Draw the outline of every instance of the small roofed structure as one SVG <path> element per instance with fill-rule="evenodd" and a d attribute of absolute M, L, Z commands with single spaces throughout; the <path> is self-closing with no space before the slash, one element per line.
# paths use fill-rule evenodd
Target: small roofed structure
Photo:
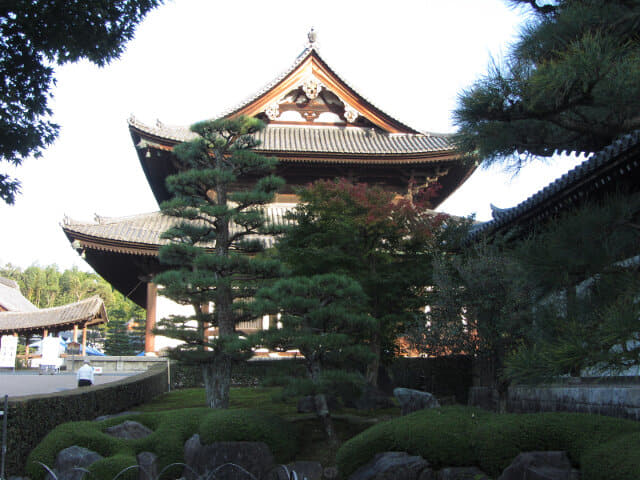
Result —
<path fill-rule="evenodd" d="M 0 335 L 21 335 L 27 338 L 38 335 L 43 337 L 63 331 L 73 330 L 73 341 L 77 343 L 78 329 L 82 327 L 82 354 L 86 355 L 86 332 L 88 327 L 109 322 L 104 303 L 98 295 L 71 304 L 43 309 L 38 309 L 22 295 L 17 284 L 11 280 L 0 278 L 0 305 L 9 305 L 11 309 L 5 307 L 5 311 L 0 311 Z"/>

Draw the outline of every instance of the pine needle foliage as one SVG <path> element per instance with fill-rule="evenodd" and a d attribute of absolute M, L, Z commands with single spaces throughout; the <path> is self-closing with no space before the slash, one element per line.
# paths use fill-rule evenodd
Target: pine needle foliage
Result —
<path fill-rule="evenodd" d="M 272 174 L 277 159 L 262 156 L 252 150 L 259 142 L 251 135 L 265 126 L 256 118 L 240 117 L 201 122 L 190 127 L 199 137 L 175 147 L 174 152 L 179 172 L 167 178 L 167 186 L 173 197 L 161 205 L 163 214 L 180 219 L 178 223 L 162 235 L 171 242 L 160 249 L 159 258 L 169 269 L 154 278 L 162 288 L 162 294 L 183 305 L 193 305 L 194 316 L 173 316 L 160 322 L 161 334 L 184 342 L 171 351 L 173 358 L 202 365 L 208 404 L 212 407 L 227 407 L 232 362 L 242 360 L 250 354 L 250 345 L 235 328 L 239 323 L 253 319 L 249 305 L 261 281 L 280 275 L 280 262 L 261 254 L 265 247 L 258 236 L 278 233 L 278 226 L 267 224 L 263 208 L 285 182 Z M 238 179 L 250 177 L 257 179 L 251 187 L 243 190 L 238 187 Z M 218 328 L 218 337 L 212 340 L 206 334 L 207 328 Z"/>
<path fill-rule="evenodd" d="M 549 157 L 559 151 L 594 152 L 609 144 L 619 135 L 640 128 L 640 34 L 640 0 L 560 0 L 553 2 L 537 0 L 509 0 L 510 4 L 527 10 L 529 14 L 518 38 L 503 62 L 493 62 L 486 75 L 460 94 L 458 105 L 454 113 L 455 122 L 460 128 L 457 138 L 460 149 L 467 153 L 475 154 L 489 163 L 496 161 L 506 162 L 516 169 L 533 156 Z"/>
<path fill-rule="evenodd" d="M 326 274 L 306 277 L 295 277 L 279 280 L 272 286 L 259 290 L 253 307 L 256 312 L 273 314 L 280 313 L 281 328 L 274 327 L 258 335 L 257 343 L 282 352 L 297 348 L 303 356 L 308 375 L 306 380 L 292 378 L 289 382 L 288 392 L 298 395 L 313 395 L 316 413 L 322 421 L 330 443 L 337 444 L 337 438 L 331 419 L 325 394 L 357 390 L 364 380 L 356 369 L 373 355 L 359 340 L 367 337 L 375 324 L 373 318 L 363 313 L 366 297 L 359 284 L 345 275 Z"/>

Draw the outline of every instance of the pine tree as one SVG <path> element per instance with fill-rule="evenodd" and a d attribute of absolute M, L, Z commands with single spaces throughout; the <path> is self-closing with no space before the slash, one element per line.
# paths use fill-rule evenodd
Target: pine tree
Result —
<path fill-rule="evenodd" d="M 515 6 L 526 6 L 532 13 L 517 42 L 513 45 L 505 62 L 492 65 L 487 75 L 461 94 L 454 118 L 459 127 L 458 142 L 464 152 L 475 154 L 486 162 L 509 161 L 517 167 L 532 155 L 549 157 L 558 151 L 593 152 L 601 149 L 621 134 L 640 128 L 640 84 L 638 80 L 640 69 L 640 0 L 560 0 L 552 2 L 537 0 L 509 0 Z"/>
<path fill-rule="evenodd" d="M 351 392 L 365 381 L 356 368 L 373 355 L 361 342 L 362 337 L 366 338 L 374 326 L 373 318 L 363 313 L 366 298 L 359 284 L 344 275 L 327 274 L 307 277 L 294 277 L 280 280 L 272 286 L 259 290 L 254 308 L 259 313 L 281 313 L 281 328 L 274 328 L 257 335 L 259 343 L 276 350 L 285 351 L 296 347 L 303 354 L 308 376 L 307 381 L 290 378 L 289 391 L 295 394 L 313 395 L 316 414 L 321 420 L 330 444 L 336 447 L 338 440 L 331 418 L 326 395 L 346 390 Z"/>
<path fill-rule="evenodd" d="M 227 408 L 232 362 L 246 358 L 250 353 L 250 346 L 236 331 L 236 324 L 253 318 L 248 306 L 261 280 L 279 274 L 279 262 L 260 255 L 265 245 L 255 236 L 275 233 L 274 226 L 267 228 L 263 206 L 272 200 L 275 191 L 283 185 L 283 180 L 271 174 L 277 159 L 262 156 L 252 150 L 259 142 L 251 135 L 263 127 L 262 122 L 254 118 L 241 117 L 199 122 L 190 128 L 198 138 L 176 146 L 174 151 L 179 172 L 167 178 L 167 187 L 174 197 L 161 205 L 162 213 L 176 219 L 175 225 L 163 234 L 171 243 L 160 249 L 159 258 L 169 269 L 154 279 L 163 289 L 161 294 L 181 304 L 194 306 L 195 314 L 189 317 L 175 316 L 159 322 L 163 335 L 184 341 L 170 353 L 175 358 L 200 365 L 203 373 L 208 405 L 213 408 Z M 250 189 L 238 190 L 237 181 L 241 178 L 258 178 Z M 218 329 L 218 337 L 210 341 L 206 334 L 209 327 Z"/>

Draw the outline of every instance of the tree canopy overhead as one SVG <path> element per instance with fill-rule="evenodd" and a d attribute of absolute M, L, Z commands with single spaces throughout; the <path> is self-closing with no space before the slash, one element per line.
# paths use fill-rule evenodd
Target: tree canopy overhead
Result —
<path fill-rule="evenodd" d="M 101 66 L 118 57 L 124 50 L 125 44 L 133 38 L 136 26 L 150 10 L 161 4 L 163 0 L 113 0 L 109 1 L 93 0 L 88 1 L 72 0 L 15 0 L 8 2 L 0 2 L 0 161 L 18 165 L 28 156 L 41 156 L 44 149 L 54 141 L 58 134 L 59 126 L 50 120 L 52 112 L 48 105 L 51 96 L 50 89 L 55 82 L 54 66 L 85 59 Z M 0 199 L 12 205 L 20 188 L 20 181 L 0 171 Z"/>
<path fill-rule="evenodd" d="M 621 134 L 640 128 L 640 0 L 558 0 L 553 2 L 538 0 L 508 0 L 512 5 L 527 7 L 532 15 L 503 63 L 490 66 L 488 73 L 460 95 L 454 118 L 459 127 L 458 144 L 464 152 L 475 154 L 489 162 L 504 161 L 513 154 L 516 167 L 532 156 L 548 157 L 559 151 L 592 152 L 603 148 Z"/>

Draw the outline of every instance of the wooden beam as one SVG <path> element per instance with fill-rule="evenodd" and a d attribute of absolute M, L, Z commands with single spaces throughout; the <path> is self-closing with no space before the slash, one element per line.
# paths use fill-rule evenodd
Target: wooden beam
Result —
<path fill-rule="evenodd" d="M 157 285 L 150 281 L 147 284 L 146 326 L 145 331 L 145 354 L 150 354 L 155 353 L 155 336 L 153 332 L 156 322 L 157 294 Z"/>
<path fill-rule="evenodd" d="M 79 325 L 75 324 L 73 326 L 73 334 L 72 341 L 75 343 L 77 343 L 78 331 L 78 326 Z"/>
<path fill-rule="evenodd" d="M 82 337 L 82 355 L 85 356 L 86 356 L 86 346 L 87 332 L 87 328 L 86 324 L 83 324 Z"/>

